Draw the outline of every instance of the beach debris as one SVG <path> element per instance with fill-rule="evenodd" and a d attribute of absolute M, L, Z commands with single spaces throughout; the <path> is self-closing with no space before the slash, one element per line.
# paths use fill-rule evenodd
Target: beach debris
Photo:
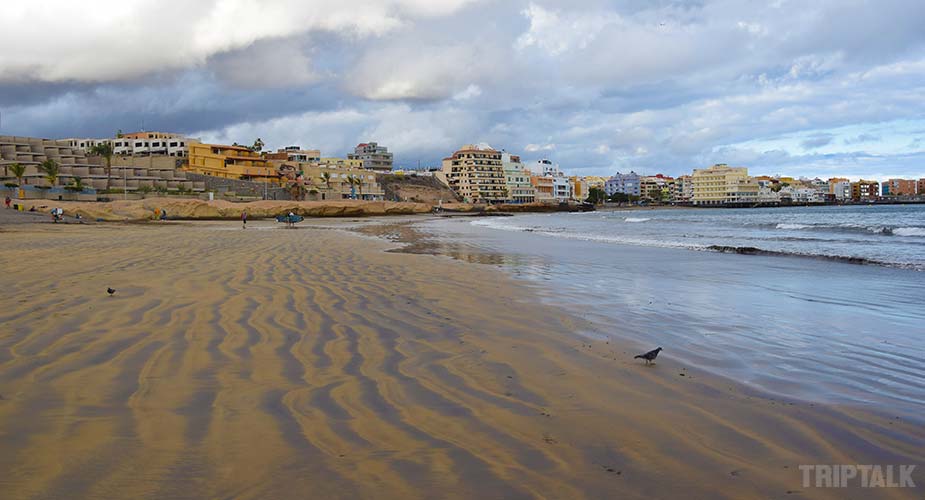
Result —
<path fill-rule="evenodd" d="M 107 293 L 111 296 L 115 294 L 116 290 L 110 287 L 107 288 Z"/>
<path fill-rule="evenodd" d="M 634 359 L 643 359 L 647 365 L 648 364 L 653 363 L 659 354 L 663 349 L 662 347 L 659 347 L 646 353 L 634 356 Z"/>
<path fill-rule="evenodd" d="M 601 464 L 599 464 L 602 469 L 607 472 L 610 473 L 618 475 L 622 475 L 622 470 L 616 470 L 612 467 Z"/>
<path fill-rule="evenodd" d="M 553 438 L 550 434 L 544 432 L 543 439 L 547 444 L 556 444 L 557 440 Z"/>

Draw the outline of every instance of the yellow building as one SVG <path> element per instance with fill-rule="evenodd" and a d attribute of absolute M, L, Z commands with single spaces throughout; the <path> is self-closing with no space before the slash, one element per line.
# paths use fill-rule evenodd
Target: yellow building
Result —
<path fill-rule="evenodd" d="M 475 203 L 482 202 L 494 203 L 506 201 L 508 192 L 502 161 L 502 153 L 484 144 L 478 145 L 465 145 L 450 157 L 443 160 L 442 169 L 449 186 L 466 201 Z"/>
<path fill-rule="evenodd" d="M 588 198 L 590 189 L 586 179 L 578 176 L 572 176 L 568 178 L 572 188 L 572 198 L 579 201 L 582 201 Z"/>
<path fill-rule="evenodd" d="M 318 163 L 322 165 L 326 165 L 334 167 L 339 167 L 355 169 L 364 169 L 364 161 L 361 159 L 351 159 L 335 157 L 321 157 Z"/>
<path fill-rule="evenodd" d="M 716 205 L 753 202 L 757 197 L 757 183 L 749 182 L 748 172 L 746 167 L 730 167 L 725 164 L 719 164 L 705 169 L 695 169 L 691 178 L 692 188 L 692 202 L 696 205 Z"/>
<path fill-rule="evenodd" d="M 264 182 L 283 183 L 275 168 L 264 158 L 260 154 L 245 147 L 225 145 L 190 143 L 188 163 L 183 169 L 190 172 L 224 178 Z"/>
<path fill-rule="evenodd" d="M 589 191 L 592 188 L 597 188 L 603 190 L 606 182 L 607 178 L 599 176 L 584 176 L 583 179 Z"/>

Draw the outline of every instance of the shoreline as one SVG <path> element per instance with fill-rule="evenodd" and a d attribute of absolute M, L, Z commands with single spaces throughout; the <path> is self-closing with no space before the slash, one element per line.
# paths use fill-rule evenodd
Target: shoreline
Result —
<path fill-rule="evenodd" d="M 442 258 L 393 252 L 396 244 L 333 231 L 229 231 L 235 223 L 201 223 L 179 225 L 17 226 L 3 260 L 13 287 L 0 292 L 7 307 L 0 320 L 10 334 L 0 339 L 0 427 L 19 438 L 2 445 L 7 491 L 16 496 L 47 495 L 156 497 L 181 492 L 188 496 L 298 497 L 310 483 L 318 495 L 408 497 L 434 496 L 685 497 L 764 498 L 798 493 L 836 499 L 856 490 L 802 488 L 798 465 L 820 463 L 923 463 L 925 439 L 920 426 L 854 409 L 767 399 L 672 360 L 670 354 L 648 368 L 611 341 L 572 337 L 587 321 L 543 304 L 535 294 L 503 273 Z M 115 281 L 120 292 L 113 298 L 83 295 Z M 46 264 L 36 269 L 11 265 L 26 256 Z M 72 461 L 80 455 L 97 457 L 83 468 Z M 199 472 L 196 479 L 177 474 L 190 467 Z M 196 256 L 215 254 L 206 266 Z M 882 490 L 888 497 L 909 492 Z M 69 259 L 54 259 L 63 249 Z M 340 230 L 335 220 L 322 223 Z"/>
<path fill-rule="evenodd" d="M 353 231 L 395 243 L 396 247 L 387 251 L 415 255 L 426 255 L 447 258 L 469 264 L 486 265 L 500 271 L 536 296 L 543 296 L 550 300 L 544 302 L 550 307 L 567 310 L 562 301 L 556 298 L 559 294 L 544 283 L 521 278 L 509 272 L 499 259 L 492 258 L 490 251 L 466 250 L 454 247 L 454 242 L 438 241 L 433 234 L 418 225 L 422 220 L 409 219 L 404 221 L 383 221 L 379 224 L 370 224 L 357 227 Z M 815 403 L 811 398 L 785 394 L 782 390 L 777 391 L 739 381 L 733 377 L 712 371 L 689 361 L 680 363 L 688 370 L 699 370 L 703 374 L 716 378 L 714 382 L 719 384 L 732 383 L 738 385 L 743 392 L 750 392 L 752 396 L 772 400 L 780 400 L 805 404 Z M 588 321 L 588 330 L 575 332 L 589 340 L 626 342 L 622 348 L 643 351 L 651 347 L 625 334 L 599 333 L 613 329 L 613 325 L 607 324 L 603 318 L 597 317 Z M 890 412 L 878 410 L 873 402 L 864 405 L 848 402 L 830 402 L 825 405 L 867 412 L 885 418 L 893 418 Z M 769 257 L 802 258 L 818 259 L 815 257 L 769 252 L 749 254 Z M 840 259 L 822 259 L 854 265 L 859 263 Z M 914 420 L 915 415 L 904 412 L 903 418 Z M 579 315 L 585 319 L 592 317 L 586 313 Z M 925 424 L 925 417 L 921 417 L 917 423 Z M 678 248 L 679 251 L 697 251 L 699 250 Z M 736 253 L 732 252 L 715 251 L 715 253 Z M 897 266 L 882 266 L 895 269 Z"/>

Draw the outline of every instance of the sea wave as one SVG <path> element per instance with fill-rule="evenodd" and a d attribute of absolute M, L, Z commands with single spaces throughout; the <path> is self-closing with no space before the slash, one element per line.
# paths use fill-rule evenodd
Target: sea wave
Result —
<path fill-rule="evenodd" d="M 625 217 L 623 221 L 631 223 L 641 222 L 645 222 L 651 220 L 651 218 L 639 217 Z"/>
<path fill-rule="evenodd" d="M 701 244 L 664 239 L 649 239 L 634 237 L 616 236 L 591 233 L 574 232 L 558 228 L 546 228 L 539 226 L 528 227 L 515 225 L 495 220 L 481 220 L 470 222 L 473 225 L 514 232 L 528 232 L 540 235 L 558 238 L 593 242 L 639 246 L 682 249 L 698 251 L 705 251 L 751 255 L 781 256 L 809 258 L 857 264 L 875 265 L 921 271 L 925 271 L 925 266 L 911 263 L 886 261 L 856 256 L 831 254 L 816 252 L 807 252 L 776 250 L 772 250 L 749 246 L 736 246 Z M 924 229 L 922 228 L 905 228 L 909 229 Z"/>
<path fill-rule="evenodd" d="M 893 227 L 885 225 L 867 225 L 850 223 L 834 224 L 819 223 L 815 224 L 787 223 L 767 223 L 759 225 L 762 227 L 783 230 L 792 230 L 809 231 L 828 232 L 852 234 L 870 234 L 888 236 L 925 236 L 925 227 Z"/>
<path fill-rule="evenodd" d="M 705 248 L 706 250 L 724 253 L 733 253 L 743 255 L 753 255 L 776 256 L 799 257 L 833 261 L 862 265 L 876 265 L 880 266 L 901 268 L 921 271 L 925 270 L 922 266 L 909 263 L 903 263 L 889 262 L 863 257 L 840 255 L 803 252 L 783 251 L 762 249 L 756 247 L 740 246 L 710 245 Z"/>
<path fill-rule="evenodd" d="M 910 237 L 925 237 L 925 227 L 899 227 L 892 230 L 893 235 L 899 236 Z"/>

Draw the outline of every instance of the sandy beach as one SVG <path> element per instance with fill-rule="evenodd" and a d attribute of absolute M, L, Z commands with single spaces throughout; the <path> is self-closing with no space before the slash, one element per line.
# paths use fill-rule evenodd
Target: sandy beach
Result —
<path fill-rule="evenodd" d="M 543 304 L 531 292 L 497 270 L 438 256 L 386 252 L 389 242 L 336 229 L 337 222 L 286 230 L 268 221 L 253 221 L 245 232 L 238 223 L 217 221 L 98 225 L 1 224 L 0 357 L 0 498 L 921 498 L 922 489 L 825 489 L 803 487 L 800 464 L 925 464 L 925 434 L 921 428 L 889 414 L 772 398 L 673 361 L 669 345 L 654 366 L 644 366 L 627 347 L 574 334 L 595 327 L 567 310 Z"/>

